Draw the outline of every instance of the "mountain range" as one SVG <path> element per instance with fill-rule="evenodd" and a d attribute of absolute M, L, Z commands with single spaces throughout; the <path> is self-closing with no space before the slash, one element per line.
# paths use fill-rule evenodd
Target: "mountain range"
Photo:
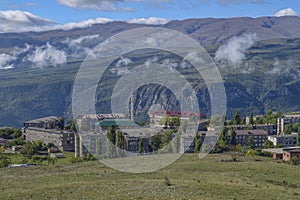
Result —
<path fill-rule="evenodd" d="M 268 17 L 252 18 L 245 17 L 239 18 L 213 19 L 215 18 L 175 20 L 163 25 L 130 24 L 125 22 L 111 22 L 103 24 L 95 24 L 90 27 L 67 30 L 55 30 L 40 32 L 8 33 L 0 33 L 0 126 L 6 126 L 21 127 L 24 121 L 49 115 L 71 116 L 71 97 L 73 84 L 77 71 L 86 55 L 96 46 L 108 38 L 120 32 L 136 28 L 147 27 L 160 27 L 179 31 L 191 37 L 201 44 L 215 60 L 225 82 L 228 106 L 227 117 L 231 117 L 236 109 L 240 109 L 243 115 L 248 115 L 250 111 L 256 114 L 263 114 L 267 109 L 284 112 L 300 110 L 299 98 L 300 94 L 300 17 Z M 133 65 L 131 61 L 141 63 L 155 56 L 158 63 L 176 63 L 174 56 L 161 52 L 148 52 L 138 56 L 134 53 L 127 55 L 114 63 L 124 63 L 117 71 L 111 70 L 109 80 L 99 83 L 99 87 L 105 88 L 96 94 L 96 107 L 98 111 L 109 112 L 106 108 L 109 103 L 109 97 L 114 85 L 114 81 L 118 80 L 124 71 L 129 70 Z M 157 85 L 142 87 L 137 91 L 135 106 L 137 115 L 145 114 L 152 105 L 163 101 L 175 108 L 178 106 L 170 91 Z M 189 68 L 178 70 L 189 77 L 196 92 L 201 109 L 204 113 L 209 114 L 209 97 L 205 84 L 195 76 L 193 71 Z"/>

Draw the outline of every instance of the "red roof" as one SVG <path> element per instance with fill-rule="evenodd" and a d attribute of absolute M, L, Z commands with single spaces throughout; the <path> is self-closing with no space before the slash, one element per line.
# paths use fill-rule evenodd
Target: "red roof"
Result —
<path fill-rule="evenodd" d="M 169 111 L 160 110 L 153 112 L 150 114 L 159 115 L 165 115 L 174 116 L 189 117 L 193 116 L 198 117 L 205 117 L 205 115 L 201 113 L 193 112 L 185 112 L 173 111 Z"/>

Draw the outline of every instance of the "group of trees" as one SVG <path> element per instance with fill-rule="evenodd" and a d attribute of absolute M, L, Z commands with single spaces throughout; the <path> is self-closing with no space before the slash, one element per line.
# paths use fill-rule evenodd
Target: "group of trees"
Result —
<path fill-rule="evenodd" d="M 162 119 L 161 118 L 160 124 L 167 128 L 169 127 L 171 128 L 175 127 L 179 127 L 180 125 L 180 118 L 179 116 L 175 116 L 175 117 L 167 115 L 167 116 Z"/>
<path fill-rule="evenodd" d="M 59 119 L 58 123 L 55 123 L 55 121 L 50 121 L 48 125 L 50 126 L 48 127 L 52 129 L 63 130 L 67 130 L 76 132 L 77 131 L 76 128 L 76 124 L 74 119 L 68 119 L 66 124 L 65 125 L 65 120 L 63 116 L 61 117 L 59 117 Z"/>
<path fill-rule="evenodd" d="M 249 113 L 249 123 L 250 125 L 263 124 L 276 124 L 277 122 L 277 117 L 278 119 L 281 115 L 282 117 L 282 112 L 277 112 L 275 113 L 270 110 L 266 110 L 265 112 L 266 113 L 261 116 L 256 118 L 255 119 L 252 112 Z M 232 119 L 227 122 L 228 125 L 245 125 L 246 123 L 245 117 L 242 116 L 240 112 L 240 110 L 236 110 L 236 111 Z"/>
<path fill-rule="evenodd" d="M 11 160 L 10 159 L 4 152 L 5 151 L 4 147 L 0 147 L 0 168 L 6 167 L 10 165 L 11 164 Z"/>
<path fill-rule="evenodd" d="M 15 139 L 21 136 L 22 134 L 21 130 L 20 129 L 6 128 L 1 128 L 0 131 L 0 137 L 6 139 Z"/>

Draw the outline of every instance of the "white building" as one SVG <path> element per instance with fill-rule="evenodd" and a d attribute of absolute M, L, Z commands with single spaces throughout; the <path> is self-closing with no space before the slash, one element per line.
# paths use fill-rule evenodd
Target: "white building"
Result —
<path fill-rule="evenodd" d="M 284 134 L 284 129 L 285 125 L 292 124 L 300 123 L 300 114 L 298 113 L 294 113 L 290 114 L 284 115 L 278 118 L 277 121 L 277 135 L 281 135 Z"/>
<path fill-rule="evenodd" d="M 285 147 L 292 147 L 297 145 L 298 137 L 298 133 L 293 133 L 290 135 L 282 135 L 272 136 L 268 136 L 268 140 L 272 142 L 274 146 L 283 145 Z"/>

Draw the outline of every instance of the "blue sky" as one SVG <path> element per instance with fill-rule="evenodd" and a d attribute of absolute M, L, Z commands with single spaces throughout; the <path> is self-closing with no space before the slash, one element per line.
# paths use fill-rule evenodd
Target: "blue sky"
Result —
<path fill-rule="evenodd" d="M 252 17 L 267 16 L 271 16 L 280 10 L 287 8 L 292 8 L 296 13 L 300 12 L 300 0 L 190 0 L 186 1 L 178 0 L 98 0 L 49 0 L 45 1 L 35 0 L 0 0 L 0 10 L 17 10 L 26 11 L 42 18 L 49 19 L 59 24 L 62 24 L 70 22 L 77 22 L 98 17 L 111 18 L 115 20 L 126 20 L 134 18 L 144 18 L 155 17 L 173 19 L 200 18 L 213 17 L 219 18 L 222 17 L 233 17 L 248 16 Z"/>
<path fill-rule="evenodd" d="M 164 24 L 175 19 L 181 20 L 189 18 L 203 18 L 212 17 L 216 18 L 245 17 L 298 15 L 300 12 L 300 0 L 190 0 L 186 1 L 178 0 L 43 0 L 0 0 L 0 33 L 7 32 L 40 31 L 58 29 L 84 28 L 96 23 L 105 23 L 113 21 L 125 21 L 129 23 L 160 24 Z"/>

